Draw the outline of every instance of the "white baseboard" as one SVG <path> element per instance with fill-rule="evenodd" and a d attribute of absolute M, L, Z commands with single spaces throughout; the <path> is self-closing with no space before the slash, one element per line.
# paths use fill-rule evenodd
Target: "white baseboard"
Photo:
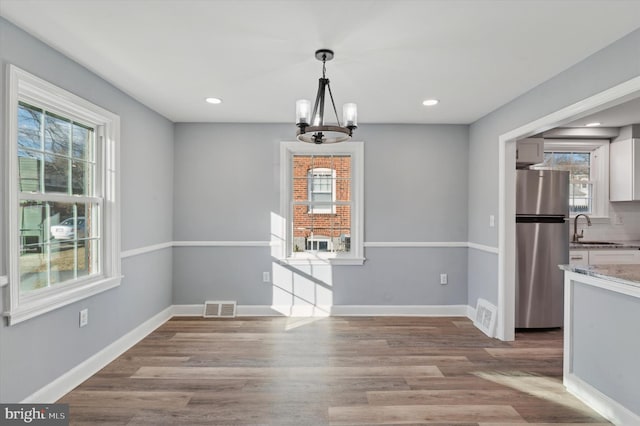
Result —
<path fill-rule="evenodd" d="M 469 305 L 467 305 L 466 308 L 466 317 L 471 320 L 474 321 L 476 316 L 476 309 L 473 307 Z"/>
<path fill-rule="evenodd" d="M 324 306 L 302 305 L 237 305 L 236 316 L 280 316 L 303 317 L 346 316 L 458 316 L 473 319 L 475 309 L 466 305 L 346 305 Z M 203 310 L 203 305 L 173 305 L 173 316 L 202 316 Z"/>
<path fill-rule="evenodd" d="M 331 315 L 334 316 L 459 316 L 466 317 L 468 312 L 468 305 L 368 305 L 336 305 L 331 308 Z"/>
<path fill-rule="evenodd" d="M 266 305 L 236 305 L 236 316 L 240 317 L 247 316 L 283 316 L 283 312 Z M 173 305 L 172 310 L 172 316 L 203 316 L 204 304 L 193 304 L 191 305 Z"/>
<path fill-rule="evenodd" d="M 570 372 L 569 374 L 565 375 L 563 384 L 567 388 L 568 392 L 572 394 L 598 413 L 614 424 L 622 426 L 631 425 L 640 425 L 640 415 L 636 414 L 601 392 L 589 384 Z"/>
<path fill-rule="evenodd" d="M 172 316 L 203 316 L 204 310 L 204 302 L 203 304 L 181 305 L 172 305 Z"/>
<path fill-rule="evenodd" d="M 171 318 L 172 307 L 169 307 L 157 314 L 94 355 L 45 386 L 23 400 L 22 403 L 53 403 L 97 372 L 148 335 L 157 328 Z"/>

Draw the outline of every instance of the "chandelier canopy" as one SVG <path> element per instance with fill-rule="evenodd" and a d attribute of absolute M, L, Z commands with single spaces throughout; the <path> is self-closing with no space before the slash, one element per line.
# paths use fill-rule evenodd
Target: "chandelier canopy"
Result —
<path fill-rule="evenodd" d="M 304 99 L 296 101 L 296 124 L 298 128 L 297 137 L 299 141 L 318 144 L 343 142 L 351 139 L 353 130 L 357 128 L 357 105 L 354 103 L 347 103 L 343 105 L 343 126 L 340 122 L 330 86 L 330 82 L 326 75 L 326 62 L 332 60 L 334 56 L 334 51 L 327 49 L 320 49 L 315 52 L 315 57 L 322 62 L 322 76 L 319 80 L 318 89 L 313 109 L 311 112 L 311 104 L 309 100 Z M 327 89 L 336 120 L 337 125 L 326 125 L 324 120 L 325 94 Z"/>

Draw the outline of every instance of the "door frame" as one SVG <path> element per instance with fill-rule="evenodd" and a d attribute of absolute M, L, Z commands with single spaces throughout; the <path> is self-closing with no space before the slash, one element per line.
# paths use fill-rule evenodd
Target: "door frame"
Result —
<path fill-rule="evenodd" d="M 515 339 L 515 278 L 516 274 L 515 207 L 515 186 L 516 140 L 534 135 L 568 123 L 572 121 L 623 103 L 640 96 L 640 76 L 638 76 L 531 122 L 499 136 L 499 205 L 498 254 L 498 308 L 496 338 L 509 342 Z"/>

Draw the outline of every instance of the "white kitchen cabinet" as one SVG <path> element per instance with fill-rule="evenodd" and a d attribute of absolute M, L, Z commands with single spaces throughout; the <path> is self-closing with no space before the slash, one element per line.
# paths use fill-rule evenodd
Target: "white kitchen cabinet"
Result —
<path fill-rule="evenodd" d="M 640 264 L 640 250 L 636 249 L 596 249 L 592 250 L 570 250 L 569 256 L 570 264 L 573 265 L 589 265 L 612 264 Z"/>
<path fill-rule="evenodd" d="M 570 254 L 569 258 L 570 262 L 570 265 L 588 265 L 589 263 L 589 251 L 587 250 L 570 250 Z"/>
<path fill-rule="evenodd" d="M 610 264 L 640 264 L 640 250 L 634 249 L 627 250 L 623 249 L 614 249 L 610 250 L 589 250 L 589 265 Z"/>
<path fill-rule="evenodd" d="M 519 167 L 541 163 L 544 161 L 544 139 L 540 138 L 525 138 L 527 139 L 518 140 L 516 146 L 516 159 L 517 167 Z"/>
<path fill-rule="evenodd" d="M 640 139 L 636 138 L 627 138 L 629 139 L 617 140 L 610 144 L 610 201 L 633 201 L 640 200 Z"/>

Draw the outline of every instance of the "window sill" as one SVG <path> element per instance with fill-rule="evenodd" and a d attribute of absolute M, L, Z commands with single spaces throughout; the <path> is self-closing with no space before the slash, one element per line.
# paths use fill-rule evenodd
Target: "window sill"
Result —
<path fill-rule="evenodd" d="M 314 256 L 302 256 L 298 257 L 291 257 L 280 260 L 280 263 L 290 265 L 329 265 L 333 266 L 352 265 L 363 265 L 366 259 L 358 257 L 343 257 L 325 258 Z"/>
<path fill-rule="evenodd" d="M 4 312 L 4 316 L 8 318 L 8 324 L 13 325 L 46 313 L 105 291 L 120 285 L 122 276 L 114 277 L 102 278 L 85 285 L 72 287 L 67 289 L 56 292 L 48 297 L 44 298 L 36 298 L 23 302 L 18 306 L 10 310 Z"/>

